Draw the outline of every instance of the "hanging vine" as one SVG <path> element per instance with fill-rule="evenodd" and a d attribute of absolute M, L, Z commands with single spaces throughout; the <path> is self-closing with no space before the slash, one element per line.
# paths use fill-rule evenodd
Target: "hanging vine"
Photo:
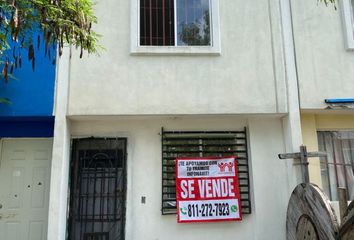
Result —
<path fill-rule="evenodd" d="M 36 56 L 36 52 L 43 43 L 45 47 L 45 54 L 54 64 L 56 55 L 53 51 L 57 45 L 60 57 L 62 55 L 64 44 L 69 44 L 81 49 L 80 57 L 82 57 L 84 51 L 91 53 L 97 53 L 98 47 L 97 42 L 99 38 L 98 34 L 92 30 L 92 25 L 97 23 L 97 19 L 93 14 L 93 3 L 89 0 L 0 0 L 0 59 L 2 66 L 2 75 L 6 83 L 14 69 L 22 66 L 22 49 L 25 48 L 28 53 L 28 59 L 31 63 L 34 70 L 35 68 Z M 10 46 L 9 41 L 17 42 L 18 47 L 13 47 L 10 52 Z M 42 33 L 35 37 L 32 35 L 40 29 Z"/>
<path fill-rule="evenodd" d="M 327 7 L 330 3 L 331 4 L 333 5 L 335 9 L 337 9 L 336 0 L 317 0 L 319 2 L 323 2 Z"/>

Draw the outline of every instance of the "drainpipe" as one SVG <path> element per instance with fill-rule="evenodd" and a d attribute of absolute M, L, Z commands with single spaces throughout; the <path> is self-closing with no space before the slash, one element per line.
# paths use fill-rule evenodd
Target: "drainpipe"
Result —
<path fill-rule="evenodd" d="M 285 79 L 287 88 L 287 94 L 288 114 L 283 119 L 283 129 L 286 152 L 298 152 L 299 148 L 302 144 L 301 122 L 300 113 L 300 103 L 299 88 L 296 58 L 294 36 L 293 25 L 292 21 L 291 0 L 280 0 L 281 20 L 282 27 L 283 47 L 285 66 Z M 294 165 L 294 161 L 287 161 L 289 188 L 289 195 L 296 185 L 301 182 L 301 170 L 299 165 Z"/>

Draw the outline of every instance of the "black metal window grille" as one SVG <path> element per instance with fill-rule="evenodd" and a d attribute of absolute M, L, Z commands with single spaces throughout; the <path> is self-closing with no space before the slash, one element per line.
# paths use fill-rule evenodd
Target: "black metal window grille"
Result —
<path fill-rule="evenodd" d="M 107 139 L 97 138 L 89 138 L 85 139 L 73 139 L 70 180 L 70 203 L 68 229 L 69 231 L 68 240 L 124 240 L 125 216 L 126 186 L 126 139 L 122 138 Z"/>
<path fill-rule="evenodd" d="M 175 44 L 174 17 L 174 0 L 140 0 L 140 45 L 172 46 Z"/>
<path fill-rule="evenodd" d="M 179 157 L 216 157 L 237 156 L 238 171 L 242 213 L 247 214 L 251 214 L 250 184 L 249 179 L 249 168 L 247 144 L 247 138 L 246 129 L 239 131 L 165 131 L 162 128 L 162 214 L 176 214 L 175 169 L 175 159 Z"/>

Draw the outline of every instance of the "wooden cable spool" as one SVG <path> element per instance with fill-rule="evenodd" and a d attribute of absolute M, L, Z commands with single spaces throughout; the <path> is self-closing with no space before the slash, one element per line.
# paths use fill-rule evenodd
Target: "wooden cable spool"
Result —
<path fill-rule="evenodd" d="M 354 238 L 354 201 L 352 201 L 348 207 L 344 215 L 342 224 L 340 229 L 339 234 L 341 240 L 353 240 Z"/>
<path fill-rule="evenodd" d="M 335 240 L 339 229 L 336 216 L 330 204 L 330 201 L 322 190 L 314 184 L 302 183 L 297 186 L 292 193 L 289 202 L 287 212 L 287 220 L 286 224 L 287 234 L 287 240 Z"/>

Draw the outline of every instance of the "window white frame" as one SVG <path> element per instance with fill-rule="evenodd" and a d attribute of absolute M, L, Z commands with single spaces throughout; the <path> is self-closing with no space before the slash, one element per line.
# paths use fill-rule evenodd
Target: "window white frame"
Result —
<path fill-rule="evenodd" d="M 345 38 L 346 42 L 346 46 L 348 50 L 354 50 L 354 15 L 353 11 L 352 0 L 341 0 L 341 7 L 342 15 L 344 30 Z"/>
<path fill-rule="evenodd" d="M 140 38 L 140 0 L 131 0 L 131 54 L 134 55 L 220 55 L 221 51 L 220 40 L 219 10 L 219 0 L 210 0 L 210 5 L 211 27 L 210 31 L 211 33 L 211 46 L 140 46 L 139 42 Z M 174 12 L 176 13 L 176 6 Z M 175 20 L 175 25 L 177 24 Z"/>

